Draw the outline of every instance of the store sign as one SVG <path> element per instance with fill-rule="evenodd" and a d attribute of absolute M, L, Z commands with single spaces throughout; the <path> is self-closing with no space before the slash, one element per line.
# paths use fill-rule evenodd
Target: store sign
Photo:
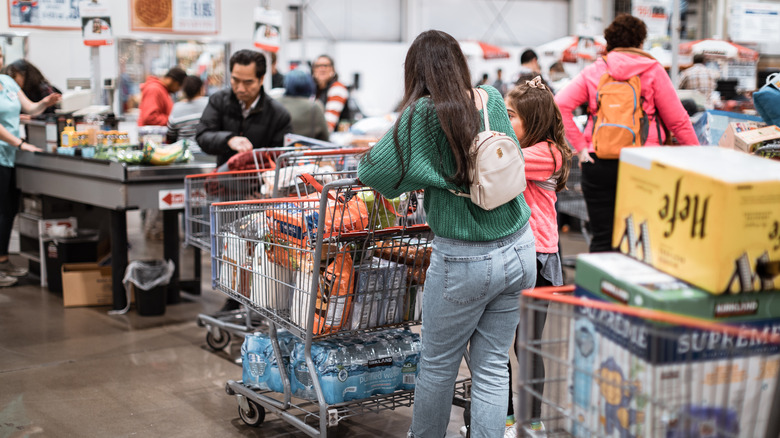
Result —
<path fill-rule="evenodd" d="M 219 32 L 219 0 L 130 0 L 131 31 L 165 32 L 187 34 L 215 34 Z"/>
<path fill-rule="evenodd" d="M 732 40 L 739 42 L 774 43 L 780 42 L 780 4 L 772 3 L 745 2 L 736 4 L 733 8 L 729 22 L 730 28 L 730 33 Z"/>
<path fill-rule="evenodd" d="M 87 46 L 104 46 L 113 44 L 113 39 L 110 14 L 108 6 L 98 3 L 90 1 L 82 1 L 80 5 L 80 12 L 82 27 L 83 42 Z"/>
<path fill-rule="evenodd" d="M 648 37 L 650 39 L 668 36 L 668 26 L 671 9 L 669 0 L 634 0 L 632 8 L 632 14 L 644 21 L 647 27 Z"/>
<path fill-rule="evenodd" d="M 265 51 L 276 52 L 279 50 L 281 43 L 281 33 L 282 15 L 280 11 L 267 9 L 262 7 L 257 7 L 254 14 L 255 20 L 255 26 L 253 39 L 255 47 Z"/>
<path fill-rule="evenodd" d="M 169 190 L 158 190 L 158 206 L 160 210 L 183 209 L 185 205 L 185 189 L 171 189 Z"/>
<path fill-rule="evenodd" d="M 8 22 L 10 27 L 31 27 L 65 29 L 76 29 L 80 28 L 80 20 L 78 3 L 74 1 L 52 0 L 8 0 Z"/>

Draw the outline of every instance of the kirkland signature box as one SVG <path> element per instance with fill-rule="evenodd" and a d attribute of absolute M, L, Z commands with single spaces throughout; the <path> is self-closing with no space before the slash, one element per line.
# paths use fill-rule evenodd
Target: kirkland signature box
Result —
<path fill-rule="evenodd" d="M 619 250 L 713 294 L 750 292 L 780 289 L 780 162 L 717 147 L 651 147 L 624 149 L 621 154 L 612 245 Z"/>
<path fill-rule="evenodd" d="M 580 420 L 571 423 L 573 435 L 580 437 L 608 437 L 641 436 L 650 437 L 763 436 L 770 417 L 780 359 L 779 346 L 746 337 L 725 335 L 708 331 L 670 326 L 615 312 L 579 306 L 575 311 L 580 317 L 572 322 L 569 350 L 573 369 L 568 378 L 572 389 L 573 411 Z M 618 253 L 582 254 L 577 259 L 575 295 L 589 299 L 619 303 L 680 314 L 707 320 L 721 322 L 764 333 L 780 333 L 780 294 L 765 292 L 746 295 L 713 295 L 691 286 L 652 267 Z"/>

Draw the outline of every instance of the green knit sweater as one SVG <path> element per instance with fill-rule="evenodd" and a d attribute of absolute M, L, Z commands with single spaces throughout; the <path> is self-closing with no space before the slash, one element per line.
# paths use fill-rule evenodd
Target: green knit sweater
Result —
<path fill-rule="evenodd" d="M 432 101 L 427 96 L 415 103 L 415 110 L 411 122 L 412 126 L 411 135 L 408 134 L 410 107 L 398 119 L 399 140 L 404 151 L 404 161 L 409 167 L 399 186 L 395 187 L 401 175 L 401 161 L 394 145 L 393 130 L 389 131 L 360 162 L 358 176 L 362 183 L 374 188 L 387 198 L 395 198 L 404 192 L 425 189 L 424 205 L 429 225 L 436 236 L 469 241 L 489 241 L 507 236 L 515 232 L 528 222 L 531 212 L 522 195 L 512 201 L 493 210 L 487 211 L 472 203 L 469 198 L 454 196 L 448 189 L 467 191 L 467 187 L 458 187 L 446 181 L 446 177 L 453 174 L 456 168 L 454 158 L 445 135 L 440 126 Z M 517 141 L 509 120 L 504 102 L 499 92 L 491 86 L 481 86 L 489 95 L 487 106 L 489 113 L 491 130 L 507 133 Z"/>

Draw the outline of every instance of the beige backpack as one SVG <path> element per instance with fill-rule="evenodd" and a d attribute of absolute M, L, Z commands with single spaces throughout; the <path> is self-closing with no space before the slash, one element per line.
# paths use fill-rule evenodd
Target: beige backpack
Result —
<path fill-rule="evenodd" d="M 469 155 L 471 162 L 471 184 L 469 190 L 470 194 L 450 190 L 454 195 L 470 198 L 473 203 L 485 210 L 492 210 L 514 199 L 526 189 L 526 181 L 524 169 L 524 160 L 519 147 L 512 138 L 504 133 L 490 131 L 488 111 L 486 103 L 487 97 L 481 89 L 476 89 L 482 106 L 485 129 L 477 135 L 471 146 Z"/>

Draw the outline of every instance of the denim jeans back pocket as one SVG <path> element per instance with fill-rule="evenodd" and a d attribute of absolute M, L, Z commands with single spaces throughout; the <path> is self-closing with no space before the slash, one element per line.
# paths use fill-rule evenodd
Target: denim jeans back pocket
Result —
<path fill-rule="evenodd" d="M 529 289 L 535 285 L 536 281 L 536 259 L 535 242 L 532 238 L 529 242 L 519 242 L 513 247 L 519 259 L 523 277 L 521 286 L 522 290 Z"/>
<path fill-rule="evenodd" d="M 466 304 L 479 300 L 487 295 L 492 275 L 492 258 L 490 254 L 475 256 L 443 256 L 445 278 L 444 279 L 444 299 L 456 304 Z"/>

